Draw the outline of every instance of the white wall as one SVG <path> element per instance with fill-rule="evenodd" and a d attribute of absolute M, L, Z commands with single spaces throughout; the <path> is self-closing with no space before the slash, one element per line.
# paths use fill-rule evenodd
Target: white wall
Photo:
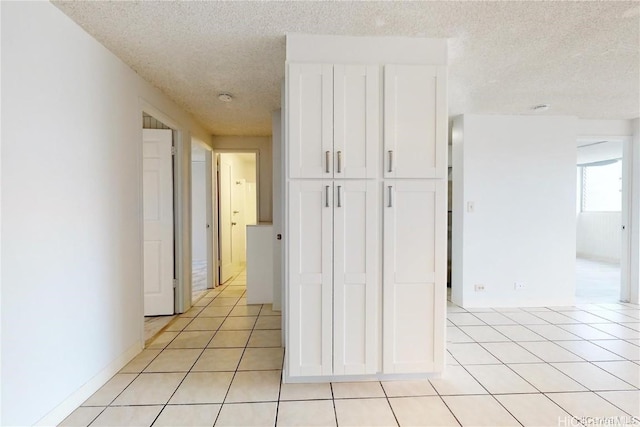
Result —
<path fill-rule="evenodd" d="M 207 237 L 206 218 L 207 214 L 206 179 L 206 165 L 204 160 L 191 162 L 192 187 L 192 261 L 204 262 L 207 258 Z"/>
<path fill-rule="evenodd" d="M 270 136 L 262 137 L 221 136 L 212 136 L 212 146 L 214 149 L 229 150 L 257 150 L 259 154 L 259 209 L 258 220 L 262 222 L 272 222 L 272 149 Z"/>
<path fill-rule="evenodd" d="M 604 120 L 580 119 L 577 122 L 577 131 L 578 139 L 585 137 L 593 137 L 600 136 L 604 137 L 625 136 L 631 135 L 633 132 L 632 121 L 628 120 Z"/>
<path fill-rule="evenodd" d="M 2 78 L 2 196 L 1 277 L 2 425 L 56 424 L 140 350 L 143 342 L 141 208 L 141 102 L 151 105 L 180 126 L 189 151 L 192 135 L 207 141 L 207 133 L 187 115 L 48 2 L 1 2 Z M 187 178 L 190 160 L 184 167 Z M 187 226 L 191 218 L 183 218 Z"/>
<path fill-rule="evenodd" d="M 620 263 L 621 247 L 621 212 L 582 212 L 577 216 L 576 233 L 576 256 L 615 263 Z"/>
<path fill-rule="evenodd" d="M 466 307 L 568 305 L 573 302 L 575 282 L 575 256 L 576 128 L 575 119 L 568 117 L 557 117 L 466 115 L 454 121 L 453 138 L 453 272 L 452 295 L 454 302 Z M 524 283 L 527 289 L 514 291 L 514 282 Z M 485 292 L 474 292 L 475 284 L 484 284 Z M 473 214 L 467 211 L 467 202 L 473 202 L 475 207 Z"/>

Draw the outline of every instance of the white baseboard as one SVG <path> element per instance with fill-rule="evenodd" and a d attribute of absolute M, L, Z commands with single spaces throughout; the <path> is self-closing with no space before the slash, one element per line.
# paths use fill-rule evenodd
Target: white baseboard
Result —
<path fill-rule="evenodd" d="M 59 424 L 88 398 L 105 384 L 128 363 L 143 350 L 143 342 L 137 342 L 116 359 L 77 390 L 55 408 L 37 422 L 35 426 L 55 426 Z"/>

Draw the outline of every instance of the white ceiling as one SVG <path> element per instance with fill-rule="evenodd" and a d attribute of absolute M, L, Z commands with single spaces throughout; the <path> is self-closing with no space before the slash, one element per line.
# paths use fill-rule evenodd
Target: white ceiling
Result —
<path fill-rule="evenodd" d="M 156 1 L 54 1 L 58 7 L 141 75 L 190 112 L 215 135 L 271 135 L 271 111 L 280 107 L 280 85 L 284 75 L 285 36 L 287 32 L 344 35 L 393 35 L 449 39 L 449 115 L 465 113 L 531 114 L 531 106 L 543 103 L 552 104 L 546 114 L 576 115 L 581 118 L 624 119 L 639 117 L 639 78 L 640 5 L 633 1 L 574 2 L 554 1 L 507 2 L 301 1 L 160 2 Z M 232 103 L 221 103 L 216 97 L 219 92 L 231 92 L 235 97 Z"/>

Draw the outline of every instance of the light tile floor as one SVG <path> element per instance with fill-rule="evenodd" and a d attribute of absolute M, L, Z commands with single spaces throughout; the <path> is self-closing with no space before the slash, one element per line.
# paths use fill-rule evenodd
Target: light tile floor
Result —
<path fill-rule="evenodd" d="M 144 321 L 144 331 L 145 343 L 152 338 L 169 323 L 175 318 L 175 315 L 170 315 L 166 316 L 145 316 Z"/>
<path fill-rule="evenodd" d="M 584 258 L 577 257 L 576 262 L 576 302 L 588 304 L 586 303 L 618 302 L 620 298 L 621 274 L 620 263 L 610 263 Z"/>
<path fill-rule="evenodd" d="M 65 420 L 62 425 L 95 426 L 332 426 L 405 426 L 432 425 L 497 426 L 501 425 L 546 426 L 607 425 L 638 425 L 640 411 L 640 306 L 620 303 L 580 305 L 573 307 L 489 309 L 469 311 L 448 303 L 448 366 L 443 378 L 418 381 L 315 384 L 281 384 L 283 353 L 281 346 L 280 316 L 267 305 L 247 305 L 244 297 L 246 277 L 240 274 L 233 282 L 211 291 L 192 309 L 178 318 L 154 342 Z"/>

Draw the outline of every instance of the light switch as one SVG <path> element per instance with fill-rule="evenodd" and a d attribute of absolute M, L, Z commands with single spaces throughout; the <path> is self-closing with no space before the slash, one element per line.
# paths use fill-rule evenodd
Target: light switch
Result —
<path fill-rule="evenodd" d="M 476 212 L 475 211 L 475 202 L 471 201 L 468 201 L 467 204 L 467 212 L 472 213 Z"/>

